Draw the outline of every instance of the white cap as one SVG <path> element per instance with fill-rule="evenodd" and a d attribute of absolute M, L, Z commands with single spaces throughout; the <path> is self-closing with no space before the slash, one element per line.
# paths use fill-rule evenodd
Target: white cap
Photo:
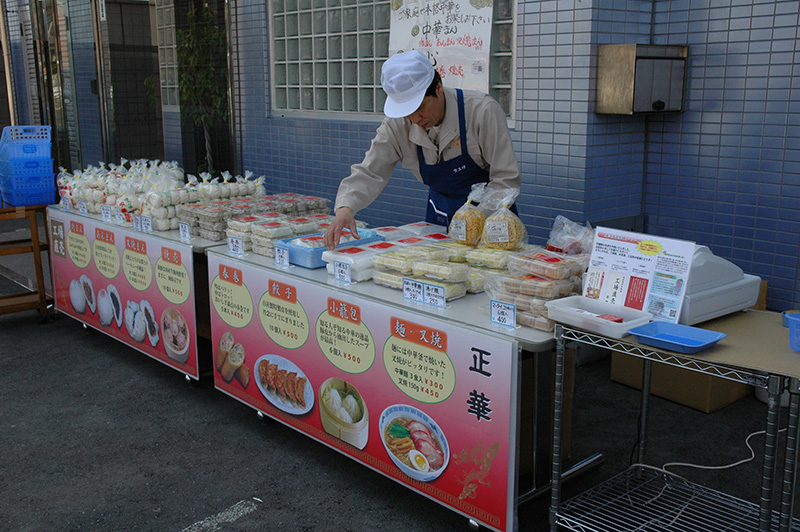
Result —
<path fill-rule="evenodd" d="M 382 66 L 381 83 L 387 97 L 384 107 L 384 113 L 391 118 L 400 118 L 408 116 L 415 112 L 421 104 L 427 90 L 434 77 L 434 69 L 430 62 L 424 54 L 415 50 L 407 52 L 398 53 L 388 59 Z"/>

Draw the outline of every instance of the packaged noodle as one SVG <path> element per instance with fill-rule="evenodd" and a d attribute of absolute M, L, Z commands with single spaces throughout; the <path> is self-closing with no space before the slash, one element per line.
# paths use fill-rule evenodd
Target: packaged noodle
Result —
<path fill-rule="evenodd" d="M 521 312 L 516 312 L 517 324 L 528 327 L 534 328 L 542 331 L 549 332 L 553 331 L 555 327 L 555 322 L 541 314 L 534 312 L 523 311 Z"/>
<path fill-rule="evenodd" d="M 274 246 L 263 246 L 257 245 L 254 241 L 252 244 L 252 251 L 257 254 L 264 256 L 270 257 L 274 257 Z"/>
<path fill-rule="evenodd" d="M 405 274 L 411 274 L 413 270 L 413 263 L 423 259 L 418 255 L 405 252 L 406 247 L 399 251 L 392 251 L 378 255 L 374 259 L 374 267 L 384 270 L 388 270 Z"/>
<path fill-rule="evenodd" d="M 438 281 L 427 278 L 416 278 L 419 280 L 427 284 L 442 287 L 444 290 L 444 297 L 446 301 L 457 299 L 466 295 L 467 291 L 465 283 L 459 282 Z"/>
<path fill-rule="evenodd" d="M 240 238 L 244 242 L 251 242 L 252 234 L 249 232 L 238 231 L 230 228 L 225 231 L 228 237 Z"/>
<path fill-rule="evenodd" d="M 534 247 L 524 253 L 514 254 L 509 257 L 508 268 L 511 273 L 519 275 L 526 274 L 538 275 L 552 279 L 563 279 L 582 275 L 588 266 L 590 254 L 578 255 L 568 255 L 547 250 L 540 247 Z"/>
<path fill-rule="evenodd" d="M 430 245 L 426 244 L 406 246 L 402 248 L 402 252 L 407 254 L 416 256 L 420 260 L 445 260 L 448 254 L 444 248 L 434 245 Z"/>
<path fill-rule="evenodd" d="M 259 236 L 267 238 L 280 238 L 292 236 L 294 234 L 291 227 L 284 222 L 280 221 L 267 221 L 269 222 L 257 223 L 251 227 L 251 231 L 254 236 Z"/>
<path fill-rule="evenodd" d="M 464 282 L 469 278 L 470 270 L 468 266 L 464 264 L 453 263 L 446 260 L 425 260 L 412 263 L 412 272 L 414 276 L 421 277 L 428 277 L 440 280 L 454 282 Z"/>
<path fill-rule="evenodd" d="M 495 193 L 501 205 L 493 214 L 486 218 L 483 229 L 481 241 L 482 245 L 490 248 L 508 250 L 512 250 L 527 239 L 527 233 L 524 225 L 521 221 L 510 209 L 519 192 L 514 189 L 504 189 Z"/>
<path fill-rule="evenodd" d="M 445 249 L 447 253 L 447 260 L 458 263 L 463 263 L 467 262 L 466 258 L 466 254 L 476 249 L 471 246 L 459 243 L 453 240 L 448 240 L 446 241 L 436 242 L 435 246 Z"/>
<path fill-rule="evenodd" d="M 484 266 L 492 268 L 501 269 L 507 268 L 509 256 L 514 252 L 506 250 L 478 247 L 464 255 L 468 264 L 475 265 Z"/>
<path fill-rule="evenodd" d="M 497 275 L 497 271 L 488 268 L 469 266 L 470 273 L 468 278 L 465 283 L 468 293 L 479 293 L 484 291 L 488 277 L 492 275 Z"/>
<path fill-rule="evenodd" d="M 261 217 L 255 216 L 250 215 L 233 219 L 229 219 L 227 223 L 228 228 L 242 232 L 251 232 L 251 227 L 255 222 L 264 221 Z"/>
<path fill-rule="evenodd" d="M 402 289 L 404 275 L 397 272 L 391 271 L 377 270 L 373 270 L 372 279 L 374 283 L 396 289 Z"/>
<path fill-rule="evenodd" d="M 472 189 L 465 204 L 454 213 L 449 229 L 449 236 L 458 243 L 471 246 L 477 246 L 480 242 L 482 236 L 485 220 L 485 215 L 480 209 L 476 207 L 475 203 L 480 203 L 485 192 L 486 188 L 486 183 L 479 183 L 472 186 Z"/>

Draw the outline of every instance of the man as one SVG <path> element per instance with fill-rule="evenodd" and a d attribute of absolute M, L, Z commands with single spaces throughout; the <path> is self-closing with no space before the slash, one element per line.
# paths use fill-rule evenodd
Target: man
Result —
<path fill-rule="evenodd" d="M 505 188 L 520 189 L 520 174 L 504 112 L 497 102 L 488 95 L 474 91 L 444 88 L 440 77 L 424 54 L 416 51 L 395 54 L 385 62 L 382 68 L 381 82 L 387 98 L 383 109 L 386 115 L 361 163 L 352 166 L 350 175 L 340 183 L 335 205 L 335 217 L 323 239 L 329 250 L 338 245 L 342 230 L 346 228 L 357 236 L 354 214 L 372 203 L 384 188 L 398 162 L 429 187 L 426 221 L 448 226 L 452 216 L 465 202 L 473 184 L 488 182 L 490 189 Z"/>

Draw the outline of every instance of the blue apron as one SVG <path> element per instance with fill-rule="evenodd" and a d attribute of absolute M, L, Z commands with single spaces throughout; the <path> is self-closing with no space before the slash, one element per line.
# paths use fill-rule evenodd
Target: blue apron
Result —
<path fill-rule="evenodd" d="M 420 173 L 423 181 L 429 188 L 429 193 L 426 217 L 427 222 L 442 225 L 447 227 L 453 215 L 467 200 L 473 184 L 489 182 L 489 172 L 478 165 L 469 154 L 467 148 L 467 135 L 464 105 L 463 93 L 460 89 L 456 89 L 458 104 L 459 128 L 461 147 L 461 155 L 449 160 L 431 165 L 426 164 L 424 158 L 421 147 L 417 146 Z"/>

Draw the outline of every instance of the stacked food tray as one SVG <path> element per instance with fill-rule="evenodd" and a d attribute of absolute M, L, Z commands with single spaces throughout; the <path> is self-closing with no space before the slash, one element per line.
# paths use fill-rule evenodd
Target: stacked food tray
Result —
<path fill-rule="evenodd" d="M 40 205 L 53 203 L 55 199 L 55 182 L 51 152 L 50 126 L 9 126 L 4 128 L 0 142 L 0 191 L 3 201 L 14 206 Z"/>

